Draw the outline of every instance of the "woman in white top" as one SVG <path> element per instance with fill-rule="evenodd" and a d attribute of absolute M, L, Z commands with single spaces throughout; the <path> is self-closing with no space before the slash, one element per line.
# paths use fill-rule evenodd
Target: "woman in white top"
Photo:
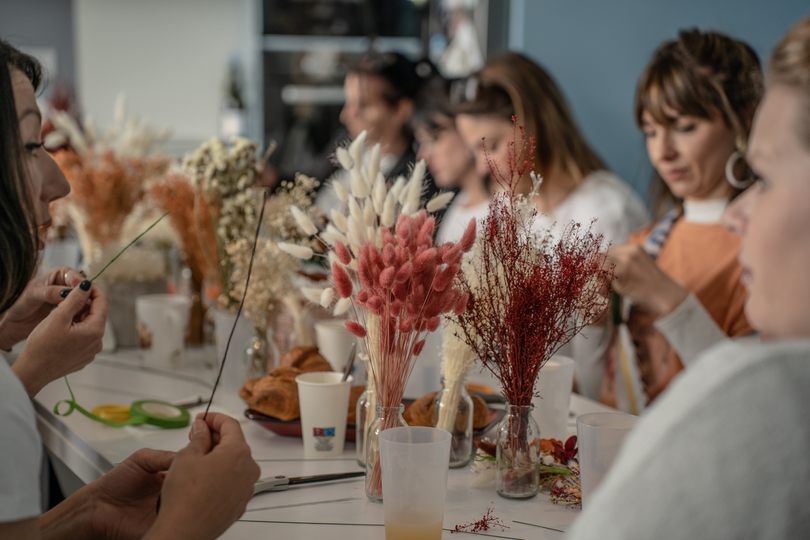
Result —
<path fill-rule="evenodd" d="M 760 180 L 728 205 L 723 222 L 742 239 L 739 259 L 744 268 L 742 280 L 749 294 L 745 309 L 750 323 L 761 332 L 763 339 L 745 338 L 710 349 L 672 383 L 629 435 L 615 463 L 565 538 L 580 539 L 680 539 L 807 538 L 810 531 L 810 422 L 810 285 L 810 118 L 810 16 L 797 23 L 773 50 L 768 71 L 768 88 L 754 120 L 745 158 Z"/>
<path fill-rule="evenodd" d="M 446 190 L 459 190 L 440 221 L 436 237 L 437 242 L 459 241 L 471 219 L 482 220 L 488 215 L 489 191 L 484 178 L 478 170 L 455 126 L 456 105 L 450 94 L 452 83 L 439 75 L 427 82 L 417 98 L 415 111 L 411 121 L 416 140 L 419 145 L 417 159 L 423 159 L 438 188 Z"/>
<path fill-rule="evenodd" d="M 152 450 L 140 450 L 101 478 L 89 484 L 46 513 L 40 515 L 39 477 L 42 446 L 30 397 L 51 380 L 83 368 L 100 350 L 109 301 L 105 294 L 79 274 L 63 268 L 29 282 L 36 268 L 37 250 L 43 246 L 36 229 L 49 224 L 48 204 L 69 192 L 69 185 L 56 164 L 41 145 L 41 117 L 34 94 L 42 79 L 39 63 L 0 40 L 0 273 L 0 348 L 8 349 L 18 341 L 27 338 L 26 344 L 12 369 L 0 358 L 0 521 L 0 537 L 24 540 L 43 538 L 109 538 L 194 539 L 215 538 L 243 513 L 259 471 L 236 421 L 222 415 L 209 415 L 207 423 L 198 418 L 192 427 L 189 446 L 177 453 Z M 155 512 L 158 495 L 162 501 L 159 517 Z"/>
<path fill-rule="evenodd" d="M 571 220 L 587 227 L 594 218 L 593 232 L 599 234 L 614 245 L 624 243 L 631 232 L 647 222 L 647 212 L 641 200 L 626 183 L 605 168 L 604 163 L 584 139 L 561 92 L 548 73 L 528 58 L 515 53 L 506 53 L 489 60 L 472 81 L 468 102 L 461 106 L 456 122 L 460 135 L 474 155 L 479 175 L 489 175 L 491 162 L 503 174 L 509 174 L 510 145 L 514 136 L 513 116 L 527 135 L 535 137 L 534 171 L 544 179 L 534 200 L 540 213 L 534 225 L 551 230 L 557 236 Z M 587 328 L 559 353 L 574 357 L 575 363 L 575 379 L 579 393 L 594 398 L 598 395 L 610 333 L 600 324 Z M 527 173 L 522 188 L 526 194 L 532 185 Z"/>

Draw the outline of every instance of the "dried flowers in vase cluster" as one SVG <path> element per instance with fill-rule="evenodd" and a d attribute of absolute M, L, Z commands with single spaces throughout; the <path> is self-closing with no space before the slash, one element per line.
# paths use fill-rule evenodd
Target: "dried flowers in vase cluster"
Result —
<path fill-rule="evenodd" d="M 90 273 L 96 273 L 104 263 L 118 253 L 125 242 L 142 230 L 157 217 L 158 211 L 145 199 L 150 184 L 167 172 L 170 162 L 167 158 L 156 156 L 161 144 L 168 136 L 168 131 L 158 132 L 136 116 L 127 116 L 125 99 L 120 96 L 116 106 L 115 122 L 103 135 L 98 134 L 91 119 L 87 118 L 82 126 L 64 111 L 51 111 L 51 121 L 55 128 L 44 141 L 47 148 L 64 147 L 68 148 L 56 153 L 54 157 L 71 185 L 71 194 L 52 204 L 55 224 L 72 227 L 76 232 L 84 258 L 84 263 Z M 162 249 L 176 240 L 167 225 L 159 225 L 148 241 L 129 250 L 103 275 L 106 282 L 147 281 L 164 278 L 167 272 Z"/>
<path fill-rule="evenodd" d="M 527 136 L 513 116 L 513 139 L 509 144 L 506 168 L 504 172 L 487 156 L 492 175 L 503 190 L 494 194 L 474 248 L 464 260 L 464 271 L 459 285 L 470 297 L 467 309 L 454 317 L 461 335 L 469 347 L 475 350 L 484 367 L 498 379 L 508 403 L 507 413 L 499 427 L 496 440 L 495 465 L 496 493 L 506 498 L 526 498 L 535 496 L 541 487 L 536 466 L 540 456 L 538 428 L 531 415 L 533 397 L 539 372 L 547 360 L 586 326 L 597 321 L 607 306 L 605 293 L 612 279 L 612 268 L 608 267 L 602 250 L 603 238 L 591 232 L 591 228 L 572 222 L 566 225 L 559 239 L 554 239 L 549 231 L 535 228 L 534 223 L 537 212 L 534 200 L 542 180 L 534 174 L 534 138 Z M 527 175 L 532 179 L 532 190 L 526 197 L 517 192 Z"/>
<path fill-rule="evenodd" d="M 203 144 L 183 160 L 183 167 L 190 178 L 191 184 L 204 204 L 195 205 L 195 212 L 200 212 L 208 206 L 217 244 L 211 258 L 216 264 L 217 284 L 220 288 L 219 306 L 224 309 L 233 309 L 239 301 L 231 295 L 232 286 L 231 279 L 234 263 L 227 251 L 228 246 L 242 239 L 252 237 L 257 217 L 258 192 L 253 189 L 256 172 L 256 143 L 245 138 L 234 138 L 230 147 L 219 139 L 215 138 Z"/>
<path fill-rule="evenodd" d="M 307 298 L 328 308 L 334 305 L 333 313 L 337 316 L 350 312 L 352 319 L 346 326 L 365 342 L 370 380 L 376 390 L 371 407 L 378 401 L 385 407 L 397 407 L 417 356 L 424 345 L 423 333 L 436 330 L 442 313 L 456 309 L 462 310 L 466 299 L 453 285 L 463 253 L 470 249 L 475 235 L 473 222 L 459 244 L 433 245 L 435 220 L 420 209 L 425 164 L 422 160 L 416 164 L 410 178 L 399 177 L 389 186 L 380 170 L 380 145 L 373 146 L 367 163 L 363 163 L 365 131 L 346 148 L 338 148 L 336 157 L 350 179 L 348 190 L 337 182 L 332 183 L 337 196 L 346 206 L 346 212 L 333 210 L 330 215 L 331 221 L 322 233 L 308 216 L 297 207 L 292 207 L 293 216 L 306 234 L 318 236 L 328 247 L 326 255 L 332 266 L 332 286 L 325 288 L 306 288 L 303 292 Z M 294 244 L 281 244 L 282 249 L 302 258 L 310 258 L 315 254 L 311 247 Z M 426 211 L 435 211 L 447 206 L 453 195 L 443 192 L 426 203 Z M 366 479 L 374 493 L 381 492 L 378 457 L 371 464 L 377 473 Z"/>
<path fill-rule="evenodd" d="M 214 258 L 216 242 L 210 210 L 206 202 L 197 196 L 187 176 L 179 173 L 167 174 L 161 181 L 152 185 L 149 194 L 161 210 L 171 212 L 168 218 L 178 237 L 194 282 L 201 285 L 205 277 L 218 265 Z"/>
<path fill-rule="evenodd" d="M 464 269 L 460 287 L 471 296 L 467 310 L 455 317 L 463 339 L 477 354 L 483 364 L 501 383 L 505 397 L 512 406 L 531 405 L 539 370 L 551 356 L 585 327 L 599 319 L 608 304 L 603 294 L 612 279 L 612 269 L 607 266 L 602 249 L 603 238 L 577 223 L 568 223 L 558 241 L 553 240 L 549 231 L 534 229 L 533 224 L 537 211 L 532 199 L 542 181 L 532 173 L 534 144 L 521 127 L 513 131 L 506 173 L 489 160 L 493 177 L 504 190 L 494 195 L 489 205 L 489 213 L 478 233 L 474 249 L 464 258 Z M 533 191 L 526 197 L 517 192 L 518 185 L 528 172 L 533 177 Z"/>

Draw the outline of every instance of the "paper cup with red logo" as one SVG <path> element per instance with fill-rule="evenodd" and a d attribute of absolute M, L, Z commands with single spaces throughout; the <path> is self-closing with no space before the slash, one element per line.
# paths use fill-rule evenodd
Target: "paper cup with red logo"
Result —
<path fill-rule="evenodd" d="M 298 390 L 305 458 L 324 458 L 337 457 L 343 454 L 346 432 L 348 408 L 351 384 L 354 379 L 350 376 L 346 381 L 341 382 L 342 372 L 312 372 L 298 375 L 296 381 Z"/>

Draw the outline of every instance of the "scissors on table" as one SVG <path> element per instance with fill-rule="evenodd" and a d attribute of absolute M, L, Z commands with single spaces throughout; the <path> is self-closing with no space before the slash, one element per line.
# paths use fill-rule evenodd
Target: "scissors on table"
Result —
<path fill-rule="evenodd" d="M 330 481 L 365 476 L 365 471 L 354 472 L 295 477 L 289 477 L 282 475 L 272 476 L 258 480 L 254 485 L 254 495 L 262 492 L 273 491 L 286 491 L 290 486 L 297 485 Z"/>

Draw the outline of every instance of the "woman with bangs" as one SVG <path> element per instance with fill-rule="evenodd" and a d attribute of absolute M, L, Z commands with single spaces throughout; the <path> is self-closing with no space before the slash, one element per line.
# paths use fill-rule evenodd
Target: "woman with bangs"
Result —
<path fill-rule="evenodd" d="M 671 540 L 807 539 L 810 527 L 810 429 L 810 303 L 810 119 L 810 17 L 805 17 L 788 32 L 772 53 L 768 69 L 768 89 L 756 113 L 745 158 L 760 179 L 728 205 L 721 221 L 739 236 L 743 282 L 748 292 L 745 314 L 762 336 L 730 340 L 709 350 L 684 372 L 642 417 L 625 440 L 619 454 L 596 491 L 587 498 L 582 514 L 566 532 L 566 540 L 628 540 L 656 538 Z"/>
<path fill-rule="evenodd" d="M 627 245 L 611 248 L 608 260 L 615 264 L 614 290 L 622 297 L 622 317 L 608 361 L 600 398 L 603 403 L 637 414 L 666 388 L 672 379 L 699 353 L 727 336 L 738 337 L 752 332 L 743 310 L 746 294 L 740 280 L 739 239 L 720 225 L 721 214 L 731 200 L 747 187 L 738 159 L 745 150 L 754 112 L 763 92 L 763 78 L 757 55 L 747 44 L 718 33 L 689 30 L 660 46 L 639 82 L 635 106 L 635 118 L 646 139 L 647 150 L 656 174 L 651 185 L 658 221 L 632 235 Z"/>

